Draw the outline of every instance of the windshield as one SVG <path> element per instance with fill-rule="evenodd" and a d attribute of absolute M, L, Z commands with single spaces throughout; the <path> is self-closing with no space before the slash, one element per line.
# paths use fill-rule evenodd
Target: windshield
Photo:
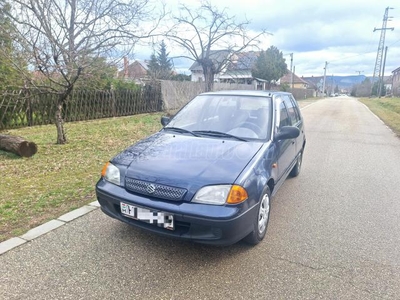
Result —
<path fill-rule="evenodd" d="M 242 138 L 259 139 L 269 139 L 272 115 L 271 104 L 272 100 L 268 97 L 257 97 L 238 95 L 199 95 L 186 105 L 169 123 L 165 128 L 181 128 L 196 133 L 218 132 Z"/>

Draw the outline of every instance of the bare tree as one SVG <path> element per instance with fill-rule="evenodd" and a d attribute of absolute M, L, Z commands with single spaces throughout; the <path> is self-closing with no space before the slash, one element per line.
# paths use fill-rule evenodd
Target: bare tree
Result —
<path fill-rule="evenodd" d="M 37 89 L 50 91 L 58 94 L 58 98 L 55 119 L 57 130 L 57 144 L 64 144 L 67 140 L 63 124 L 63 108 L 76 83 L 90 66 L 96 62 L 99 57 L 122 56 L 131 51 L 138 40 L 152 35 L 163 15 L 162 11 L 159 18 L 154 18 L 155 12 L 149 0 L 13 0 L 13 9 L 9 15 L 17 25 L 19 36 L 19 46 L 31 55 L 30 65 L 45 79 L 37 83 L 32 82 Z"/>
<path fill-rule="evenodd" d="M 261 37 L 267 33 L 265 30 L 255 34 L 251 35 L 247 28 L 250 22 L 246 20 L 242 22 L 237 22 L 235 16 L 229 16 L 226 9 L 219 10 L 208 1 L 202 1 L 199 9 L 193 9 L 183 4 L 180 7 L 180 15 L 174 17 L 175 25 L 167 35 L 170 38 L 179 45 L 187 50 L 188 54 L 182 56 L 190 59 L 197 63 L 202 69 L 205 81 L 205 91 L 211 91 L 213 87 L 214 79 L 215 74 L 219 73 L 227 65 L 234 55 L 249 47 L 258 45 Z"/>

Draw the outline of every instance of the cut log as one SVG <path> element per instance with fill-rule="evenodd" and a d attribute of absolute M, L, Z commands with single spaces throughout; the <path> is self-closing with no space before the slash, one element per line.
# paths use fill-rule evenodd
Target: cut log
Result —
<path fill-rule="evenodd" d="M 16 154 L 22 157 L 30 157 L 34 155 L 37 151 L 37 145 L 33 142 L 29 142 L 24 139 L 24 138 L 18 136 L 6 135 L 0 135 L 0 150 L 2 150 Z"/>

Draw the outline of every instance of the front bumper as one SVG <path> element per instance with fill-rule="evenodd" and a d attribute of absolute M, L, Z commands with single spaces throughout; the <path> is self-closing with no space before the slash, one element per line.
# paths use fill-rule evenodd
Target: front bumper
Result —
<path fill-rule="evenodd" d="M 242 204 L 221 206 L 184 202 L 175 202 L 152 199 L 144 196 L 139 196 L 128 192 L 123 188 L 100 179 L 96 186 L 96 194 L 102 210 L 107 215 L 136 227 L 162 235 L 205 244 L 222 245 L 228 245 L 236 243 L 250 233 L 253 229 L 254 223 L 257 213 L 257 206 L 249 208 Z M 142 207 L 174 214 L 175 230 L 170 230 L 127 217 L 121 213 L 120 202 Z"/>

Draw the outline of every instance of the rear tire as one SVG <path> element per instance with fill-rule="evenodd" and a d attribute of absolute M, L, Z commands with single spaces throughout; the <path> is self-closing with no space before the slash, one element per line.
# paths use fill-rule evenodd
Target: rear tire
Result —
<path fill-rule="evenodd" d="M 257 213 L 257 217 L 255 218 L 253 226 L 254 226 L 253 231 L 247 236 L 246 236 L 244 240 L 251 245 L 255 245 L 262 241 L 265 237 L 269 220 L 270 213 L 271 195 L 268 185 L 264 190 L 259 203 Z"/>
<path fill-rule="evenodd" d="M 304 149 L 302 149 L 298 157 L 295 165 L 289 174 L 290 177 L 297 177 L 300 173 L 302 165 L 303 153 Z"/>

